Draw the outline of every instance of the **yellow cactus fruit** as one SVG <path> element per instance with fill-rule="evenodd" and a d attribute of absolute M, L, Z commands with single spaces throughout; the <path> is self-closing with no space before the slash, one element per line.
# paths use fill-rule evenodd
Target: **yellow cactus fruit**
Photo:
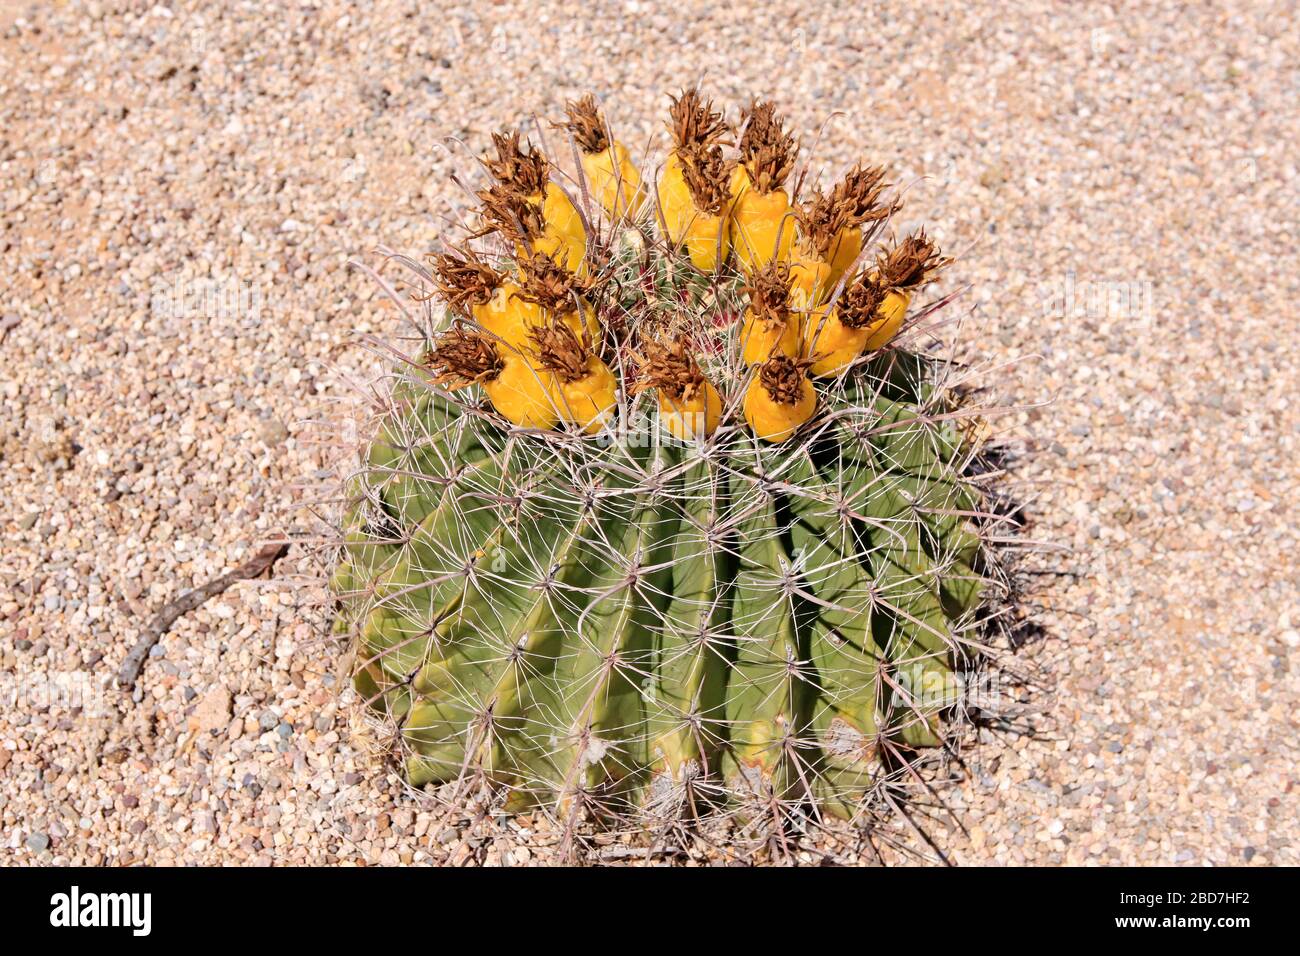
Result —
<path fill-rule="evenodd" d="M 588 190 L 614 221 L 635 216 L 641 209 L 645 199 L 640 175 L 623 144 L 611 140 L 607 126 L 594 97 L 589 94 L 577 101 L 571 101 L 566 106 L 568 121 L 561 126 L 572 135 L 578 147 Z"/>
<path fill-rule="evenodd" d="M 534 331 L 533 336 L 542 368 L 553 374 L 552 392 L 561 417 L 588 434 L 597 434 L 607 427 L 615 418 L 617 401 L 617 380 L 606 364 L 563 322 L 553 321 L 548 325 Z"/>
<path fill-rule="evenodd" d="M 676 246 L 684 246 L 694 266 L 704 272 L 715 272 L 726 259 L 730 250 L 729 222 L 730 212 L 729 166 L 723 158 L 721 141 L 728 129 L 720 111 L 713 110 L 712 102 L 703 100 L 697 89 L 691 88 L 672 99 L 668 127 L 675 143 L 658 182 L 659 217 L 666 237 Z"/>
<path fill-rule="evenodd" d="M 799 236 L 795 240 L 790 251 L 791 306 L 794 310 L 807 312 L 826 301 L 834 287 L 831 268 L 803 237 Z"/>
<path fill-rule="evenodd" d="M 688 222 L 694 207 L 685 178 L 679 152 L 676 148 L 670 153 L 657 182 L 658 218 L 667 238 L 676 245 L 684 240 L 684 223 Z"/>
<path fill-rule="evenodd" d="M 850 270 L 860 254 L 863 246 L 863 238 L 861 226 L 843 226 L 837 231 L 831 245 L 829 262 L 831 274 L 829 278 L 829 283 L 832 289 L 846 273 Z"/>
<path fill-rule="evenodd" d="M 595 342 L 600 338 L 599 325 L 593 309 L 583 297 L 590 289 L 590 283 L 568 271 L 545 255 L 539 254 L 521 259 L 518 282 L 492 268 L 474 253 L 467 250 L 454 250 L 448 253 L 432 255 L 435 284 L 438 292 L 454 311 L 475 321 L 479 327 L 507 351 L 528 352 L 533 348 L 532 331 L 546 324 L 552 316 L 560 318 L 580 336 L 586 334 Z"/>
<path fill-rule="evenodd" d="M 436 381 L 449 383 L 454 390 L 476 382 L 481 385 L 496 411 L 517 426 L 549 430 L 558 423 L 559 417 L 546 377 L 518 353 L 502 354 L 494 342 L 483 334 L 458 327 L 441 334 L 426 358 L 426 366 L 436 374 Z"/>
<path fill-rule="evenodd" d="M 582 269 L 586 250 L 586 235 L 582 217 L 566 193 L 550 179 L 550 164 L 537 150 L 528 145 L 521 145 L 518 131 L 492 134 L 497 156 L 484 158 L 484 162 L 497 184 L 478 193 L 487 225 L 479 234 L 497 230 L 522 253 L 541 252 L 575 273 Z"/>
<path fill-rule="evenodd" d="M 503 369 L 497 376 L 484 382 L 484 390 L 496 410 L 513 423 L 522 427 L 541 429 L 553 429 L 559 421 L 559 412 L 545 375 L 520 354 L 508 354 L 503 357 Z"/>
<path fill-rule="evenodd" d="M 568 196 L 554 183 L 547 183 L 543 197 L 533 195 L 529 201 L 535 204 L 540 200 L 544 226 L 541 235 L 532 241 L 532 250 L 546 255 L 573 273 L 583 272 L 586 252 L 586 234 L 582 217 Z"/>
<path fill-rule="evenodd" d="M 674 150 L 689 147 L 704 147 L 726 144 L 729 128 L 721 111 L 714 109 L 713 101 L 704 99 L 697 87 L 689 87 L 676 97 L 670 96 L 670 103 L 668 129 L 673 140 Z"/>
<path fill-rule="evenodd" d="M 712 435 L 720 422 L 722 407 L 721 397 L 714 386 L 706 378 L 681 337 L 664 341 L 649 340 L 645 344 L 638 390 L 657 388 L 660 420 L 666 430 L 679 440 L 690 441 Z"/>
<path fill-rule="evenodd" d="M 880 255 L 877 260 L 877 271 L 881 282 L 887 289 L 910 292 L 934 280 L 937 273 L 951 263 L 951 259 L 940 255 L 938 247 L 928 238 L 923 227 Z"/>
<path fill-rule="evenodd" d="M 750 175 L 743 165 L 737 165 L 733 171 L 730 188 L 732 199 L 729 233 L 730 243 L 744 271 L 748 274 L 762 267 L 774 259 L 784 259 L 788 257 L 794 234 L 789 198 L 783 187 L 765 193 L 757 191 Z"/>
<path fill-rule="evenodd" d="M 870 327 L 863 344 L 863 351 L 873 351 L 884 347 L 896 336 L 902 325 L 910 302 L 910 295 L 904 292 L 890 291 L 885 296 L 878 310 L 879 320 Z"/>
<path fill-rule="evenodd" d="M 799 230 L 790 256 L 802 273 L 797 268 L 795 284 L 808 290 L 810 294 L 819 290 L 828 297 L 861 253 L 864 237 L 862 227 L 869 222 L 877 222 L 889 215 L 895 207 L 880 205 L 880 194 L 884 190 L 883 169 L 857 166 L 829 192 L 817 192 L 795 210 Z"/>
<path fill-rule="evenodd" d="M 876 282 L 887 290 L 879 309 L 879 319 L 870 327 L 870 334 L 864 346 L 867 351 L 883 348 L 894 338 L 902 326 L 913 291 L 933 280 L 936 274 L 952 261 L 941 256 L 938 249 L 921 229 L 878 257 L 876 268 Z"/>
<path fill-rule="evenodd" d="M 660 392 L 659 403 L 661 418 L 669 433 L 682 440 L 693 440 L 713 434 L 719 423 L 722 410 L 721 397 L 711 382 L 704 380 L 693 393 L 688 390 L 679 399 L 665 392 Z"/>
<path fill-rule="evenodd" d="M 436 290 L 454 311 L 473 320 L 484 331 L 517 347 L 523 340 L 515 330 L 517 321 L 512 303 L 519 287 L 505 275 L 492 267 L 470 249 L 453 249 L 449 252 L 430 255 Z"/>
<path fill-rule="evenodd" d="M 816 408 L 816 393 L 805 372 L 806 364 L 781 355 L 775 355 L 757 369 L 746 391 L 743 406 L 746 419 L 757 436 L 762 440 L 774 443 L 786 440 L 811 418 Z"/>
<path fill-rule="evenodd" d="M 835 376 L 850 366 L 867 348 L 867 343 L 884 321 L 881 310 L 887 292 L 864 273 L 860 273 L 843 290 L 833 310 L 810 321 L 804 326 L 804 353 L 811 362 L 810 371 L 815 376 Z"/>
<path fill-rule="evenodd" d="M 615 142 L 599 152 L 582 154 L 582 164 L 589 183 L 595 183 L 595 191 L 602 206 L 613 220 L 634 216 L 640 212 L 645 199 L 640 174 L 633 163 L 626 147 L 622 143 Z"/>
<path fill-rule="evenodd" d="M 660 211 L 666 237 L 675 245 L 684 246 L 693 265 L 702 272 L 713 273 L 725 262 L 730 252 L 729 218 L 730 210 L 729 176 L 720 146 L 687 146 L 674 152 L 660 182 Z M 684 186 L 681 190 L 675 188 L 678 181 Z"/>
<path fill-rule="evenodd" d="M 585 340 L 590 346 L 601 341 L 601 329 L 594 310 L 586 298 L 593 289 L 592 281 L 567 270 L 544 254 L 519 259 L 520 277 L 513 308 L 519 340 L 511 343 L 522 349 L 533 347 L 532 333 L 555 319 L 562 321 L 581 340 Z"/>
<path fill-rule="evenodd" d="M 785 132 L 772 104 L 757 101 L 748 109 L 748 121 L 740 142 L 740 161 L 732 176 L 731 189 L 733 204 L 730 224 L 731 244 L 744 270 L 749 274 L 775 258 L 783 259 L 788 256 L 794 233 L 789 197 L 784 186 L 793 167 L 796 145 L 793 136 Z"/>
<path fill-rule="evenodd" d="M 791 311 L 790 265 L 786 262 L 774 260 L 755 272 L 748 283 L 741 291 L 749 296 L 750 303 L 744 314 L 740 333 L 743 359 L 749 365 L 762 363 L 775 354 L 782 354 L 792 358 L 799 357 L 801 349 L 799 322 Z"/>
<path fill-rule="evenodd" d="M 857 165 L 834 187 L 826 199 L 829 209 L 825 217 L 829 220 L 823 234 L 821 253 L 832 268 L 832 287 L 852 267 L 862 250 L 864 240 L 863 227 L 882 222 L 899 208 L 896 202 L 882 202 L 882 194 L 889 186 L 884 181 L 885 172 L 883 168 Z"/>
<path fill-rule="evenodd" d="M 547 197 L 559 197 L 553 202 L 533 202 L 507 185 L 497 184 L 476 193 L 481 201 L 482 224 L 471 238 L 496 233 L 512 244 L 519 258 L 543 253 L 570 272 L 585 274 L 586 241 L 580 218 L 571 203 L 553 184 L 547 186 Z"/>

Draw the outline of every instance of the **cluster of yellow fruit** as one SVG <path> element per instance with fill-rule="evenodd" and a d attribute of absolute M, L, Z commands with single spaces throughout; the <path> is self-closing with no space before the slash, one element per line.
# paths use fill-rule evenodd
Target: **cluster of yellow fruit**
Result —
<path fill-rule="evenodd" d="M 914 291 L 946 263 L 922 230 L 859 267 L 865 243 L 898 207 L 881 199 L 886 187 L 882 168 L 857 166 L 833 188 L 796 204 L 787 191 L 798 147 L 769 103 L 756 102 L 747 110 L 734 157 L 727 154 L 729 128 L 721 112 L 692 89 L 672 99 L 669 126 L 674 145 L 651 195 L 624 145 L 613 140 L 593 96 L 568 104 L 565 129 L 578 149 L 582 168 L 579 197 L 597 202 L 615 231 L 657 223 L 662 240 L 701 274 L 720 280 L 743 275 L 739 292 L 749 297 L 740 325 L 740 350 L 747 373 L 742 407 L 749 425 L 764 441 L 784 441 L 814 414 L 817 394 L 808 376 L 834 377 L 899 333 Z M 618 378 L 602 358 L 603 331 L 591 303 L 605 278 L 600 267 L 610 252 L 589 242 L 592 223 L 553 178 L 548 160 L 516 133 L 494 134 L 495 155 L 483 158 L 494 184 L 480 191 L 483 224 L 474 237 L 495 233 L 514 248 L 517 273 L 500 272 L 467 248 L 433 256 L 438 291 L 454 310 L 477 326 L 444 332 L 429 354 L 429 365 L 445 382 L 481 384 L 497 412 L 518 426 L 548 430 L 565 421 L 592 435 L 606 428 L 616 413 Z M 725 404 L 716 386 L 705 378 L 693 353 L 698 344 L 680 334 L 661 341 L 643 330 L 635 347 L 640 372 L 628 392 L 657 389 L 662 421 L 682 439 L 713 433 Z"/>

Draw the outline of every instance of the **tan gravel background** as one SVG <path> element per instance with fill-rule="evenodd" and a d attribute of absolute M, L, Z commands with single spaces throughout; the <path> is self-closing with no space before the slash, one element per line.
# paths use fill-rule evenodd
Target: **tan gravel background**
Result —
<path fill-rule="evenodd" d="M 967 863 L 1300 864 L 1296 717 L 1300 615 L 1296 528 L 1300 270 L 1296 209 L 1300 40 L 1294 4 L 1043 4 L 787 3 L 344 3 L 0 3 L 0 242 L 5 272 L 0 305 L 0 862 L 541 862 L 550 838 L 523 821 L 467 827 L 412 800 L 366 750 L 312 591 L 293 582 L 316 571 L 297 548 L 276 567 L 283 581 L 243 583 L 177 622 L 148 663 L 135 701 L 107 685 L 152 613 L 183 592 L 246 560 L 260 542 L 309 526 L 299 503 L 329 457 L 308 423 L 341 388 L 335 370 L 365 367 L 354 332 L 397 333 L 396 313 L 346 261 L 380 243 L 422 254 L 464 203 L 447 176 L 474 171 L 451 135 L 480 150 L 491 128 L 545 113 L 588 88 L 603 96 L 624 139 L 640 144 L 659 130 L 665 92 L 696 79 L 734 108 L 756 90 L 776 98 L 800 130 L 824 128 L 815 156 L 830 176 L 863 154 L 913 186 L 907 216 L 926 221 L 960 259 L 976 355 L 1011 366 L 988 373 L 998 397 L 1036 407 L 1005 422 L 1033 453 L 1015 476 L 1036 538 L 1067 549 L 1033 557 L 1040 638 L 1019 651 L 1018 664 L 1040 676 L 1034 738 L 1001 734 L 977 750 L 970 774 L 928 826 L 933 849 L 898 831 L 913 851 Z"/>

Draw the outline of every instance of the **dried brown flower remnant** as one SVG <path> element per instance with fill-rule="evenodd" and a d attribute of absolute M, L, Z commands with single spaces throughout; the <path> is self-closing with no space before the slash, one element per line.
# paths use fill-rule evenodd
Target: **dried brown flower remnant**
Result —
<path fill-rule="evenodd" d="M 431 254 L 435 283 L 438 292 L 452 309 L 466 315 L 474 305 L 484 305 L 491 301 L 496 290 L 504 280 L 504 276 L 485 262 L 473 250 L 452 248 L 449 252 Z"/>
<path fill-rule="evenodd" d="M 609 148 L 610 142 L 606 125 L 596 100 L 592 94 L 588 94 L 576 101 L 569 101 L 566 105 L 567 122 L 559 125 L 571 134 L 581 150 L 586 153 L 599 153 Z"/>
<path fill-rule="evenodd" d="M 857 166 L 828 192 L 814 192 L 809 199 L 794 211 L 801 234 L 820 257 L 827 261 L 831 258 L 844 231 L 888 217 L 898 207 L 893 203 L 882 205 L 879 198 L 887 185 L 883 183 L 884 169 Z"/>
<path fill-rule="evenodd" d="M 543 368 L 553 372 L 564 382 L 578 381 L 589 375 L 588 350 L 569 326 L 558 320 L 554 320 L 547 325 L 532 330 L 532 336 L 537 345 L 538 359 Z"/>
<path fill-rule="evenodd" d="M 496 231 L 508 241 L 527 246 L 542 236 L 546 227 L 540 207 L 527 201 L 525 196 L 510 186 L 498 184 L 476 193 L 482 204 L 482 226 L 470 236 L 476 238 Z"/>
<path fill-rule="evenodd" d="M 730 181 L 731 167 L 724 158 L 721 147 L 695 144 L 679 148 L 678 155 L 684 180 L 697 209 L 712 215 L 722 215 L 730 196 Z"/>
<path fill-rule="evenodd" d="M 891 288 L 910 289 L 932 280 L 936 272 L 950 263 L 951 259 L 939 256 L 939 251 L 923 229 L 900 242 L 892 249 L 878 258 L 878 272 L 885 285 Z"/>
<path fill-rule="evenodd" d="M 576 275 L 545 255 L 539 254 L 520 258 L 520 285 L 519 298 L 539 305 L 555 314 L 566 314 L 576 308 L 575 295 L 590 292 L 591 282 Z"/>
<path fill-rule="evenodd" d="M 844 218 L 837 214 L 837 209 L 832 197 L 824 193 L 816 192 L 806 201 L 794 209 L 794 216 L 799 228 L 798 235 L 809 244 L 818 256 L 827 261 L 831 258 Z"/>
<path fill-rule="evenodd" d="M 844 325 L 853 328 L 864 328 L 877 319 L 877 313 L 887 294 L 888 290 L 863 271 L 849 282 L 842 293 L 836 308 L 836 315 Z"/>
<path fill-rule="evenodd" d="M 831 190 L 829 201 L 839 228 L 850 227 L 886 218 L 897 208 L 895 203 L 881 204 L 881 195 L 889 186 L 884 180 L 885 172 L 883 167 L 869 167 L 858 164 Z"/>
<path fill-rule="evenodd" d="M 764 101 L 754 101 L 746 112 L 747 124 L 740 140 L 740 161 L 747 169 L 753 188 L 762 193 L 771 192 L 783 186 L 793 168 L 796 146 L 793 135 L 785 132 L 783 122 L 776 114 L 774 105 Z"/>
<path fill-rule="evenodd" d="M 755 319 L 767 323 L 779 323 L 787 320 L 790 310 L 790 264 L 781 260 L 773 260 L 753 274 L 746 286 L 742 287 L 741 292 L 748 295 L 750 300 L 749 308 Z"/>
<path fill-rule="evenodd" d="M 795 405 L 804 397 L 803 386 L 808 362 L 795 360 L 778 353 L 769 358 L 760 368 L 759 381 L 774 402 L 786 405 Z"/>
<path fill-rule="evenodd" d="M 676 97 L 670 97 L 670 118 L 667 125 L 675 146 L 678 150 L 689 147 L 706 147 L 721 143 L 723 137 L 729 130 L 721 111 L 714 110 L 712 100 L 704 100 L 697 87 L 689 87 Z"/>
<path fill-rule="evenodd" d="M 462 384 L 495 379 L 504 366 L 496 347 L 485 335 L 459 327 L 454 327 L 440 335 L 425 359 L 425 366 L 435 373 L 439 382 L 450 381 Z"/>
<path fill-rule="evenodd" d="M 691 401 L 705 382 L 704 376 L 682 337 L 665 340 L 648 339 L 644 342 L 641 373 L 637 391 L 655 388 L 677 402 Z"/>
<path fill-rule="evenodd" d="M 500 184 L 513 188 L 526 197 L 542 193 L 548 181 L 549 165 L 546 159 L 529 144 L 521 144 L 519 131 L 492 133 L 493 143 L 497 154 L 495 158 L 485 157 L 484 162 L 490 173 Z"/>

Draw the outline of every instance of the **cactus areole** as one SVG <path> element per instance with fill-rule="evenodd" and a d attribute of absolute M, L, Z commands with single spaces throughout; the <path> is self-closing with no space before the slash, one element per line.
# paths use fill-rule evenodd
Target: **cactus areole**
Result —
<path fill-rule="evenodd" d="M 356 690 L 393 727 L 406 779 L 497 794 L 509 809 L 539 806 L 574 815 L 681 814 L 796 804 L 847 817 L 910 755 L 943 744 L 951 731 L 997 554 L 982 538 L 984 495 L 968 476 L 973 453 L 961 397 L 943 386 L 939 360 L 921 350 L 930 313 L 925 288 L 946 263 L 925 233 L 897 237 L 889 221 L 897 206 L 880 171 L 861 166 L 803 207 L 791 174 L 798 147 L 767 103 L 750 104 L 737 131 L 693 89 L 673 100 L 669 123 L 676 145 L 658 169 L 637 169 L 590 97 L 571 107 L 567 127 L 584 162 L 568 176 L 516 134 L 496 135 L 482 190 L 481 228 L 463 244 L 443 248 L 419 274 L 428 299 L 426 341 L 398 368 L 377 430 L 348 479 L 344 533 L 332 582 L 339 631 L 354 637 Z"/>

